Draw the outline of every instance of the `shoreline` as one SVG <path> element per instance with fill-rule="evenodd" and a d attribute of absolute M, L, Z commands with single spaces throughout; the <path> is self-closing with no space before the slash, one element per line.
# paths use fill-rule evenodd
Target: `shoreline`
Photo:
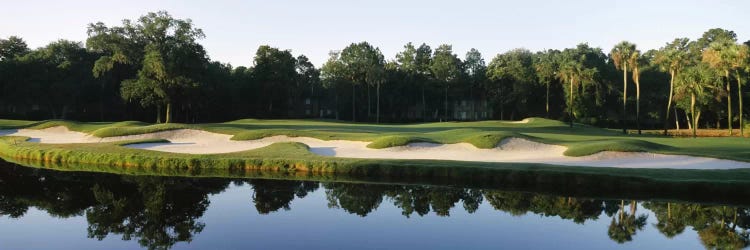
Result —
<path fill-rule="evenodd" d="M 29 137 L 29 142 L 49 145 L 91 143 L 110 143 L 128 141 L 163 139 L 170 142 L 151 142 L 127 144 L 122 147 L 160 152 L 188 154 L 198 156 L 205 155 L 234 153 L 266 147 L 275 143 L 294 142 L 305 144 L 311 153 L 321 156 L 341 158 L 405 160 L 438 160 L 470 162 L 519 163 L 535 163 L 566 166 L 636 168 L 705 169 L 733 169 L 750 168 L 750 163 L 715 158 L 653 153 L 649 152 L 630 152 L 604 151 L 584 156 L 564 156 L 568 147 L 537 142 L 523 138 L 511 137 L 502 139 L 496 147 L 487 149 L 478 148 L 471 144 L 463 142 L 450 144 L 443 144 L 427 142 L 412 142 L 405 145 L 379 149 L 367 148 L 371 142 L 342 140 L 324 140 L 308 137 L 293 137 L 282 135 L 271 136 L 253 140 L 231 140 L 232 135 L 222 134 L 193 129 L 179 129 L 141 134 L 100 138 L 85 133 L 72 131 L 62 125 L 42 129 L 0 130 L 0 136 L 14 136 Z"/>

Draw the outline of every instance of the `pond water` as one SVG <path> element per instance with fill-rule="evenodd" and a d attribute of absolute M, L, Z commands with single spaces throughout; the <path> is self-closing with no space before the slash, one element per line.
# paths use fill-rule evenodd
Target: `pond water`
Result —
<path fill-rule="evenodd" d="M 0 162 L 0 249 L 129 249 L 140 248 L 163 249 L 286 249 L 290 248 L 375 249 L 594 249 L 614 248 L 631 249 L 656 249 L 743 248 L 748 245 L 748 231 L 750 224 L 750 208 L 729 205 L 619 199 L 615 200 L 508 191 L 417 185 L 368 184 L 258 179 L 237 179 L 137 176 L 45 170 Z"/>

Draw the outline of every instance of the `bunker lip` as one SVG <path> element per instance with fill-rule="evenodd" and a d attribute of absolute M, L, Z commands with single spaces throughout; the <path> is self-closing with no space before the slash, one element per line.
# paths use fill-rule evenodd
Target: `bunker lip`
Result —
<path fill-rule="evenodd" d="M 563 154 L 567 149 L 563 146 L 540 143 L 520 138 L 505 138 L 493 149 L 480 149 L 468 143 L 443 144 L 420 142 L 382 149 L 372 149 L 367 147 L 368 142 L 340 140 L 323 140 L 307 137 L 273 136 L 255 140 L 239 141 L 231 140 L 232 135 L 221 134 L 192 129 L 181 129 L 134 135 L 100 138 L 83 133 L 71 131 L 62 125 L 39 130 L 26 129 L 14 130 L 0 130 L 0 135 L 30 137 L 33 142 L 53 144 L 113 142 L 118 141 L 152 139 L 167 139 L 170 143 L 144 143 L 124 145 L 124 147 L 165 152 L 192 154 L 215 154 L 236 152 L 260 148 L 279 142 L 298 142 L 308 145 L 311 152 L 318 155 L 336 157 L 378 159 L 411 159 L 489 162 L 530 163 L 542 163 L 556 165 L 600 167 L 639 168 L 706 169 L 727 169 L 750 168 L 750 163 L 712 158 L 680 155 L 671 155 L 642 152 L 622 152 L 606 151 L 582 157 L 570 157 Z"/>

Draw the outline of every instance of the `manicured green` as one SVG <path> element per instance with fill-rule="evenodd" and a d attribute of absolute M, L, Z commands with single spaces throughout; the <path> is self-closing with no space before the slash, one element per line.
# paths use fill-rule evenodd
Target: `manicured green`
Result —
<path fill-rule="evenodd" d="M 322 156 L 311 153 L 306 145 L 299 143 L 278 143 L 259 149 L 223 154 L 197 155 L 160 152 L 121 147 L 126 144 L 160 142 L 165 140 L 140 140 L 104 143 L 64 144 L 42 144 L 27 141 L 24 137 L 2 136 L 0 140 L 0 155 L 7 160 L 40 167 L 77 171 L 93 171 L 128 174 L 229 177 L 249 177 L 416 183 L 443 185 L 469 185 L 485 187 L 521 188 L 529 190 L 564 190 L 580 192 L 581 187 L 587 187 L 586 195 L 607 195 L 625 191 L 632 195 L 660 193 L 667 197 L 672 197 L 687 190 L 701 190 L 707 197 L 730 190 L 750 190 L 750 169 L 724 170 L 637 169 L 557 166 L 541 164 L 497 163 L 423 160 L 354 159 Z M 132 122 L 106 123 L 85 123 L 65 121 L 34 122 L 2 120 L 0 126 L 6 128 L 45 128 L 55 126 L 65 126 L 73 130 L 111 136 L 183 128 L 191 128 L 233 135 L 235 140 L 260 138 L 273 135 L 306 136 L 328 140 L 332 139 L 370 141 L 369 147 L 376 148 L 404 145 L 411 142 L 457 143 L 466 142 L 481 148 L 492 148 L 506 138 L 515 137 L 568 146 L 567 155 L 586 155 L 604 150 L 627 151 L 644 151 L 698 155 L 750 161 L 750 152 L 743 138 L 673 138 L 654 136 L 623 135 L 615 131 L 579 125 L 572 128 L 561 122 L 533 117 L 528 123 L 514 123 L 499 121 L 434 123 L 403 125 L 382 125 L 311 120 L 241 120 L 224 123 L 185 125 L 154 125 Z"/>
<path fill-rule="evenodd" d="M 56 126 L 65 126 L 72 130 L 88 133 L 101 137 L 119 136 L 186 128 L 199 129 L 211 132 L 233 135 L 232 140 L 250 140 L 277 135 L 313 137 L 324 140 L 350 140 L 371 142 L 370 148 L 380 148 L 405 145 L 411 142 L 457 143 L 462 142 L 470 143 L 479 148 L 492 148 L 507 137 L 518 137 L 545 143 L 569 147 L 565 154 L 571 156 L 583 156 L 606 150 L 635 152 L 639 151 L 669 154 L 679 154 L 727 159 L 750 162 L 750 141 L 744 138 L 733 137 L 699 138 L 675 138 L 656 135 L 624 135 L 614 130 L 603 129 L 577 124 L 572 128 L 559 121 L 540 118 L 530 118 L 528 123 L 515 123 L 502 121 L 454 122 L 411 124 L 406 125 L 355 123 L 321 120 L 267 120 L 245 119 L 222 123 L 198 124 L 158 124 L 154 125 L 138 122 L 105 122 L 87 123 L 57 120 L 37 122 L 28 121 L 0 120 L 0 128 L 29 128 L 38 129 Z"/>

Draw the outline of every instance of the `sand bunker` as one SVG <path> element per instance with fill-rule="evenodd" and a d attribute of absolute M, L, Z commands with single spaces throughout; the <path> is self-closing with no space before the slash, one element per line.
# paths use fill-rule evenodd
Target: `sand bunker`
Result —
<path fill-rule="evenodd" d="M 171 143 L 145 143 L 128 145 L 125 147 L 166 152 L 193 154 L 211 154 L 235 152 L 260 148 L 279 142 L 300 142 L 309 146 L 311 152 L 320 155 L 353 158 L 394 159 L 422 159 L 491 162 L 543 163 L 561 165 L 603 167 L 638 168 L 720 169 L 750 168 L 750 163 L 710 158 L 679 155 L 669 155 L 639 152 L 604 152 L 582 157 L 570 157 L 562 155 L 567 147 L 540 143 L 518 138 L 509 138 L 502 141 L 495 149 L 479 149 L 468 143 L 445 144 L 425 143 L 412 143 L 408 145 L 381 149 L 371 149 L 366 147 L 369 142 L 334 140 L 327 141 L 306 137 L 273 136 L 256 140 L 240 141 L 229 140 L 233 136 L 197 130 L 187 129 L 172 130 L 139 135 L 99 138 L 83 133 L 71 131 L 64 127 L 53 127 L 40 130 L 23 129 L 19 130 L 0 130 L 0 135 L 10 135 L 32 137 L 31 141 L 50 144 L 71 143 L 89 143 L 144 139 L 167 139 Z"/>

